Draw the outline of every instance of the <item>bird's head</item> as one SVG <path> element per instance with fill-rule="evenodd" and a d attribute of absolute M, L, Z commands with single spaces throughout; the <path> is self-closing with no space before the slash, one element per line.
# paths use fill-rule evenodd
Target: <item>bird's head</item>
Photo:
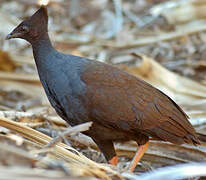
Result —
<path fill-rule="evenodd" d="M 30 42 L 34 41 L 42 37 L 48 30 L 48 17 L 47 10 L 45 6 L 42 6 L 39 10 L 35 12 L 32 16 L 28 18 L 19 24 L 11 33 L 7 35 L 6 39 L 19 38 L 24 39 Z"/>

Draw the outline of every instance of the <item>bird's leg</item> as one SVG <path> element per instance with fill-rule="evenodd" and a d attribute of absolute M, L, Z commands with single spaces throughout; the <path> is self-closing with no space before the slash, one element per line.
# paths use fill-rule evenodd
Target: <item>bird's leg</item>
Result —
<path fill-rule="evenodd" d="M 118 161 L 118 158 L 115 151 L 113 143 L 111 140 L 103 140 L 96 137 L 91 139 L 93 139 L 93 140 L 97 145 L 104 155 L 106 159 L 109 163 L 113 165 L 117 165 Z"/>
<path fill-rule="evenodd" d="M 144 154 L 148 147 L 149 143 L 149 141 L 147 141 L 146 144 L 142 145 L 140 145 L 138 150 L 135 155 L 131 163 L 130 164 L 129 169 L 132 173 L 133 172 L 137 164 L 140 160 Z"/>

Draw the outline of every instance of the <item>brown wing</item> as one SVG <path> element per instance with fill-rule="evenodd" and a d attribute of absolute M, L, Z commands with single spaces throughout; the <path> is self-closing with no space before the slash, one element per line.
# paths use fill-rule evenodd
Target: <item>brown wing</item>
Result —
<path fill-rule="evenodd" d="M 91 63 L 86 69 L 82 75 L 82 80 L 87 84 L 87 93 L 92 111 L 91 114 L 91 118 L 107 126 L 118 128 L 123 131 L 133 132 L 134 130 L 140 131 L 148 135 L 164 140 L 179 144 L 186 142 L 187 143 L 199 143 L 192 125 L 189 123 L 187 115 L 183 111 L 173 100 L 157 89 L 145 82 L 119 69 L 112 66 L 100 63 Z"/>

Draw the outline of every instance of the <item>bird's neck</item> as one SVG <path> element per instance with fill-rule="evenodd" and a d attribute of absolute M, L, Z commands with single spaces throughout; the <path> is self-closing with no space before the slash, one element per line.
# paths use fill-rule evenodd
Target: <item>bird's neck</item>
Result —
<path fill-rule="evenodd" d="M 31 43 L 33 49 L 33 53 L 35 61 L 36 61 L 37 67 L 41 64 L 44 64 L 47 56 L 54 51 L 54 49 L 51 42 L 49 37 L 48 34 L 49 33 L 46 33 L 44 34 L 40 37 L 34 41 L 32 42 Z"/>

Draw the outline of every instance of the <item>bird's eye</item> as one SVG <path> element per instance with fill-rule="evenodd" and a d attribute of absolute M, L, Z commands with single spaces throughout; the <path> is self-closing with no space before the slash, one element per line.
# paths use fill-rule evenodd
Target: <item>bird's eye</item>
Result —
<path fill-rule="evenodd" d="M 28 32 L 29 28 L 26 26 L 22 26 L 21 29 L 22 31 L 27 32 Z"/>

